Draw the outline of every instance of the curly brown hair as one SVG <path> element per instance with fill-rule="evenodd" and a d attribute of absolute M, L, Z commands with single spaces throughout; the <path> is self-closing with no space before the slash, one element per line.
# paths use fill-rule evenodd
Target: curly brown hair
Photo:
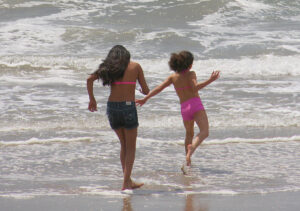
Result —
<path fill-rule="evenodd" d="M 194 57 L 192 53 L 188 51 L 182 51 L 178 53 L 172 53 L 169 61 L 169 65 L 170 69 L 176 72 L 181 72 L 189 68 L 193 63 Z"/>

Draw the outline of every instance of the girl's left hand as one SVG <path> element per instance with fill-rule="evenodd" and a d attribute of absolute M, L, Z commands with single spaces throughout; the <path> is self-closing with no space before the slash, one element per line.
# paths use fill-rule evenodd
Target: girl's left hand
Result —
<path fill-rule="evenodd" d="M 144 99 L 139 99 L 135 100 L 136 105 L 137 105 L 141 106 L 146 103 L 146 100 Z"/>

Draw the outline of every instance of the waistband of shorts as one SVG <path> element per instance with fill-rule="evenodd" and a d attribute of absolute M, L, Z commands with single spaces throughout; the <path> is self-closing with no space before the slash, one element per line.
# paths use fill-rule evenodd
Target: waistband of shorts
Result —
<path fill-rule="evenodd" d="M 181 107 L 182 106 L 195 102 L 200 101 L 202 104 L 200 97 L 194 97 L 192 98 L 191 98 L 181 103 Z"/>
<path fill-rule="evenodd" d="M 116 102 L 108 101 L 107 104 L 108 107 L 113 108 L 118 108 L 131 107 L 135 107 L 135 102 L 133 101 L 128 101 Z"/>

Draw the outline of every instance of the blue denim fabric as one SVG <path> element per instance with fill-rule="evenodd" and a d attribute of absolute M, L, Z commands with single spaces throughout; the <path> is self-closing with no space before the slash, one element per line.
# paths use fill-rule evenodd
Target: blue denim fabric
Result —
<path fill-rule="evenodd" d="M 136 109 L 135 102 L 107 102 L 107 114 L 110 124 L 111 128 L 115 130 L 120 128 L 131 129 L 138 127 L 139 123 L 138 122 L 137 110 Z"/>

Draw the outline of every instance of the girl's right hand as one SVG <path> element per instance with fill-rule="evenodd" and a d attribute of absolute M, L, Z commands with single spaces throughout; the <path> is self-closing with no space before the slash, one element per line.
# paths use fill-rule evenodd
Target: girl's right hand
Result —
<path fill-rule="evenodd" d="M 97 104 L 95 99 L 90 99 L 89 106 L 88 107 L 89 111 L 93 112 L 96 111 L 97 111 Z"/>

